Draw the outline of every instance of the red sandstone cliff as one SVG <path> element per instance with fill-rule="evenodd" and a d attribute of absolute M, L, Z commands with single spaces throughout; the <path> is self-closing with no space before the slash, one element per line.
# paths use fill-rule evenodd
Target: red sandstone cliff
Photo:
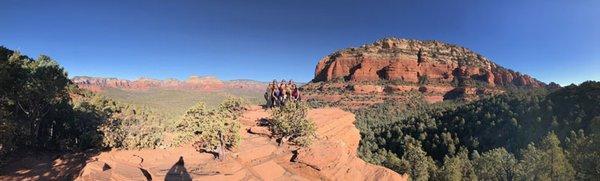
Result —
<path fill-rule="evenodd" d="M 314 79 L 310 83 L 303 86 L 304 96 L 307 100 L 314 101 L 344 108 L 357 109 L 388 101 L 403 101 L 417 99 L 423 99 L 428 102 L 437 102 L 449 99 L 464 99 L 469 100 L 476 99 L 481 95 L 497 94 L 503 92 L 509 87 L 535 88 L 544 86 L 545 84 L 527 75 L 504 68 L 482 56 L 466 48 L 437 41 L 424 41 L 393 38 L 385 38 L 370 44 L 355 48 L 348 48 L 333 53 L 320 60 L 316 67 Z"/>
<path fill-rule="evenodd" d="M 466 48 L 437 41 L 424 41 L 393 38 L 387 38 L 356 48 L 350 48 L 338 51 L 321 59 L 316 67 L 313 82 L 327 81 L 341 79 L 352 81 L 375 81 L 379 80 L 402 81 L 410 83 L 418 83 L 419 77 L 426 76 L 428 80 L 443 83 L 449 83 L 457 79 L 471 79 L 485 82 L 490 86 L 500 85 L 505 86 L 513 85 L 518 86 L 540 87 L 545 84 L 531 77 L 502 67 L 492 62 L 486 58 Z"/>

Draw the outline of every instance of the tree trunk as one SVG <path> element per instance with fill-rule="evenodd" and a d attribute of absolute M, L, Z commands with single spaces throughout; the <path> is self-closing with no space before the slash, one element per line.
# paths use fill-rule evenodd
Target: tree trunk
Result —
<path fill-rule="evenodd" d="M 219 147 L 219 151 L 218 156 L 219 154 L 219 159 L 220 161 L 224 160 L 225 156 L 225 152 L 224 148 L 225 146 L 224 141 L 225 143 L 223 136 L 221 132 L 219 130 L 218 134 L 219 138 L 219 143 L 220 143 Z"/>

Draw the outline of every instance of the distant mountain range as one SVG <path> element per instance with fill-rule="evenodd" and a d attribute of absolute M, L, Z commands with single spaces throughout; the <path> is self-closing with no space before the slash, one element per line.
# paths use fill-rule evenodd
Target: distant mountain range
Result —
<path fill-rule="evenodd" d="M 142 77 L 136 80 L 131 80 L 115 78 L 94 77 L 86 76 L 74 76 L 71 80 L 81 88 L 96 92 L 101 92 L 107 89 L 112 89 L 110 88 L 126 90 L 139 91 L 154 89 L 179 90 L 209 91 L 210 92 L 235 89 L 245 91 L 251 91 L 256 92 L 265 90 L 267 83 L 263 82 L 245 79 L 233 80 L 225 81 L 213 76 L 190 76 L 187 80 L 167 79 L 163 80 L 147 78 Z"/>

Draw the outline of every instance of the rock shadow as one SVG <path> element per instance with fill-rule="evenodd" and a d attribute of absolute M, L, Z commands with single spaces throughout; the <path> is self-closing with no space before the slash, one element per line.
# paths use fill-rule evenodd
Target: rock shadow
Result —
<path fill-rule="evenodd" d="M 187 170 L 185 167 L 185 165 L 184 160 L 182 156 L 180 156 L 179 160 L 170 168 L 165 178 L 165 181 L 191 181 L 192 179 Z"/>
<path fill-rule="evenodd" d="M 89 150 L 85 151 L 72 153 L 58 152 L 36 152 L 36 151 L 21 153 L 20 155 L 14 154 L 13 157 L 8 164 L 0 168 L 0 180 L 74 180 L 79 176 L 90 159 L 91 158 L 99 154 L 99 150 Z M 110 169 L 111 166 L 102 168 L 107 170 Z"/>

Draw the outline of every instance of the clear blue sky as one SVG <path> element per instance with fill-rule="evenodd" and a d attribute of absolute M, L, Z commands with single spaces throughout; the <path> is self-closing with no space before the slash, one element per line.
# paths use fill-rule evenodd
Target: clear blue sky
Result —
<path fill-rule="evenodd" d="M 191 75 L 214 75 L 224 79 L 235 79 L 242 78 L 260 80 L 290 78 L 300 81 L 308 81 L 312 78 L 317 60 L 338 49 L 369 43 L 381 38 L 391 36 L 427 40 L 435 39 L 461 45 L 476 51 L 506 67 L 529 74 L 545 82 L 555 81 L 563 85 L 586 80 L 600 80 L 600 0 L 532 1 L 410 1 L 308 1 L 304 0 L 276 1 L 180 1 L 172 0 L 108 1 L 86 2 L 76 0 L 68 1 L 0 0 L 3 7 L 0 13 L 0 44 L 32 56 L 47 54 L 60 62 L 67 70 L 71 76 L 82 75 L 116 77 L 134 79 L 143 76 L 162 79 L 170 77 L 184 79 Z"/>

